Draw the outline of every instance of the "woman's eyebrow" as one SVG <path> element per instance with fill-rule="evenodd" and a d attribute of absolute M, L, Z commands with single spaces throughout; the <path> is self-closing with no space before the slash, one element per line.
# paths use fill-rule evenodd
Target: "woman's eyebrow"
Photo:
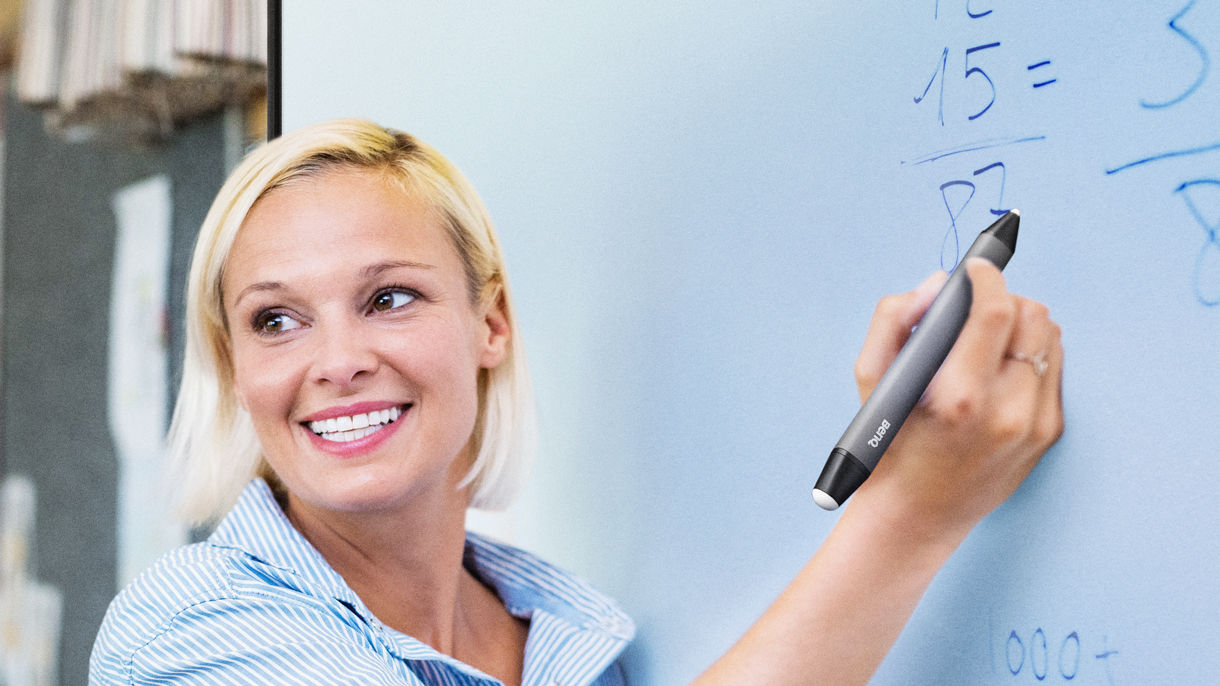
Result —
<path fill-rule="evenodd" d="M 282 290 L 284 286 L 283 282 L 273 281 L 264 281 L 251 284 L 240 291 L 233 300 L 231 306 L 236 306 L 244 298 L 252 293 Z"/>
<path fill-rule="evenodd" d="M 435 265 L 406 260 L 391 260 L 373 264 L 365 267 L 364 274 L 366 278 L 373 278 L 387 271 L 401 268 L 430 270 L 435 269 Z"/>

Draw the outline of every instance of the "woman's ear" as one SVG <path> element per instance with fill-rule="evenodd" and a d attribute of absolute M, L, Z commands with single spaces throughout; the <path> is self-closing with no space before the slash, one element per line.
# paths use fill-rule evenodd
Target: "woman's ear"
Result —
<path fill-rule="evenodd" d="M 511 327 L 509 322 L 503 289 L 499 284 L 494 284 L 488 296 L 483 301 L 483 320 L 485 336 L 481 342 L 479 361 L 481 367 L 491 369 L 502 363 L 506 357 L 511 340 Z"/>

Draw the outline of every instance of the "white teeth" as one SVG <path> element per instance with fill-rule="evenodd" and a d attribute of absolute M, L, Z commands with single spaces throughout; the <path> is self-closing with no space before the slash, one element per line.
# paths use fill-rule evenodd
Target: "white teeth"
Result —
<path fill-rule="evenodd" d="M 350 442 L 364 437 L 378 430 L 381 427 L 365 427 L 365 428 L 342 432 L 338 434 L 323 435 L 325 439 L 340 442 Z"/>
<path fill-rule="evenodd" d="M 307 427 L 316 434 L 326 440 L 338 442 L 349 442 L 369 435 L 379 430 L 385 425 L 397 420 L 401 414 L 399 407 L 395 406 L 381 410 L 377 410 L 364 414 L 345 416 L 310 422 Z"/>

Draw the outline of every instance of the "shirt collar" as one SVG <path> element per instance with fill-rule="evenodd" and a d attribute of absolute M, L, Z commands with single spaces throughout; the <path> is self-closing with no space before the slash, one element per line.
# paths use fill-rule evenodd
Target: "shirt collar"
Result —
<path fill-rule="evenodd" d="M 545 675 L 557 664 L 571 663 L 560 658 L 564 651 L 580 645 L 586 670 L 595 677 L 615 660 L 636 633 L 634 624 L 615 602 L 579 578 L 520 549 L 468 532 L 463 564 L 484 583 L 495 590 L 511 614 L 531 621 L 526 654 L 526 677 L 545 683 Z M 234 549 L 282 572 L 286 583 L 307 586 L 341 601 L 377 630 L 385 633 L 402 659 L 439 659 L 450 664 L 454 662 L 417 640 L 382 625 L 324 558 L 290 523 L 265 480 L 255 479 L 244 489 L 233 509 L 209 538 L 210 545 Z"/>
<path fill-rule="evenodd" d="M 358 600 L 342 578 L 310 543 L 296 530 L 280 507 L 269 485 L 262 478 L 252 480 L 242 492 L 233 508 L 209 538 L 207 542 L 216 547 L 235 549 L 254 559 L 287 573 L 325 594 L 334 596 L 346 603 Z"/>
<path fill-rule="evenodd" d="M 615 602 L 575 576 L 517 548 L 468 532 L 464 565 L 477 577 L 493 588 L 513 615 L 530 621 L 526 650 L 523 683 L 570 684 L 589 683 L 611 666 L 635 635 L 635 625 Z"/>
<path fill-rule="evenodd" d="M 615 602 L 581 579 L 525 551 L 468 531 L 464 564 L 477 577 L 496 591 L 510 613 L 519 618 L 530 619 L 536 611 L 545 611 L 578 628 L 604 631 L 609 635 L 628 640 L 634 635 L 634 624 Z"/>

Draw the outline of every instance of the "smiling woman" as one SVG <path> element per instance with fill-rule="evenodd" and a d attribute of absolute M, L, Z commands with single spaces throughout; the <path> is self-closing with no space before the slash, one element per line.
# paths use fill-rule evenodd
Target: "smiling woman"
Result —
<path fill-rule="evenodd" d="M 550 567 L 522 553 L 463 533 L 467 507 L 500 507 L 515 491 L 532 443 L 532 401 L 500 250 L 481 201 L 458 171 L 434 150 L 407 135 L 349 119 L 276 140 L 248 158 L 222 189 L 200 233 L 189 283 L 185 371 L 170 437 L 185 513 L 194 523 L 212 523 L 229 513 L 208 544 L 182 551 L 213 550 L 219 540 L 244 551 L 243 563 L 302 553 L 315 572 L 280 586 L 294 589 L 307 582 L 343 587 L 338 600 L 379 631 L 374 643 L 402 642 L 408 652 L 454 655 L 509 682 L 521 679 L 526 631 L 504 601 L 529 589 L 491 591 L 503 574 L 497 563 L 551 576 Z M 220 656 L 200 654 L 189 634 L 127 633 L 136 614 L 120 610 L 148 595 L 215 593 L 214 602 L 172 613 L 181 626 L 196 612 L 246 613 L 245 598 L 193 586 L 180 579 L 226 561 L 185 562 L 171 554 L 159 572 L 144 576 L 117 600 L 99 637 L 92 678 L 102 682 L 113 668 L 157 681 L 171 673 L 208 671 L 199 665 Z M 601 673 L 624 644 L 629 621 L 589 589 L 578 594 L 594 599 L 618 629 L 587 667 Z M 289 545 L 267 549 L 250 542 L 250 529 L 272 527 Z M 169 668 L 140 659 L 177 650 L 179 638 L 193 647 Z M 140 636 L 148 645 L 128 654 L 120 637 Z M 538 601 L 525 598 L 514 605 L 516 614 L 532 614 Z M 282 636 L 270 634 L 266 650 L 282 649 Z M 209 677 L 224 681 L 234 674 L 221 668 Z M 385 669 L 398 674 L 410 663 L 397 663 Z"/>
<path fill-rule="evenodd" d="M 253 152 L 223 187 L 201 231 L 188 284 L 186 368 L 170 434 L 187 512 L 198 522 L 222 521 L 206 541 L 172 551 L 114 599 L 96 641 L 91 663 L 92 683 L 622 684 L 619 658 L 635 628 L 616 604 L 583 581 L 521 550 L 465 531 L 467 508 L 502 506 L 516 488 L 533 430 L 528 378 L 500 249 L 478 195 L 443 157 L 412 137 L 359 120 L 340 120 L 291 133 Z M 957 346 L 883 463 L 859 491 L 820 550 L 752 629 L 698 680 L 703 684 L 865 682 L 881 661 L 932 578 L 975 523 L 1008 497 L 1062 430 L 1060 336 L 1044 307 L 1009 293 L 994 266 L 970 263 L 974 304 Z M 908 293 L 887 298 L 879 305 L 857 366 L 860 393 L 867 395 L 932 300 L 939 278 Z M 1022 350 L 1043 350 L 1048 369 L 1036 375 L 1012 358 Z"/>

